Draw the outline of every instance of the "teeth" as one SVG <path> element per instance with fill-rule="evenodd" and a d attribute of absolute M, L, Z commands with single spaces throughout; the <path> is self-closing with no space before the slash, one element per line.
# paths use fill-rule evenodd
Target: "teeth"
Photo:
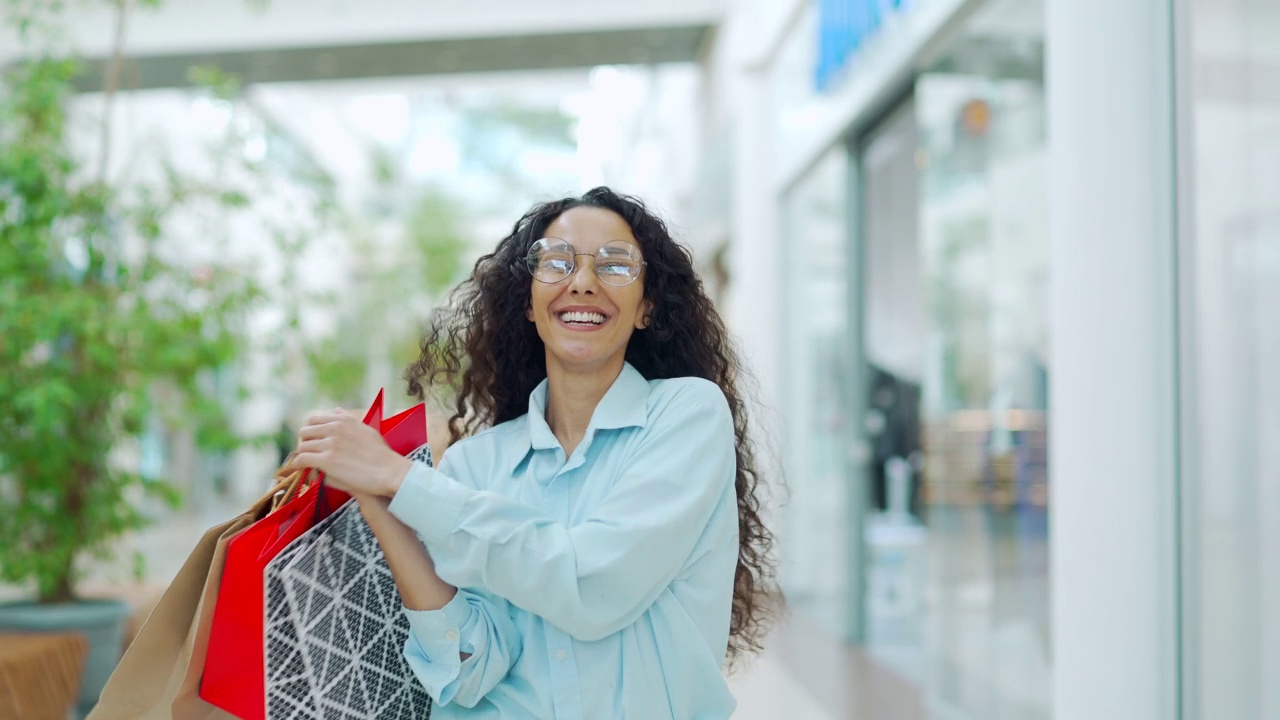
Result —
<path fill-rule="evenodd" d="M 586 312 L 566 312 L 560 314 L 561 320 L 568 323 L 586 323 L 598 325 L 603 323 L 606 319 L 603 314 Z"/>

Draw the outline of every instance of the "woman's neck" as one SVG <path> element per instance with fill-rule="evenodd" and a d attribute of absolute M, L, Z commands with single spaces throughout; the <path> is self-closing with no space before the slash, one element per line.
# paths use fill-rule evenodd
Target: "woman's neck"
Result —
<path fill-rule="evenodd" d="M 622 363 L 612 363 L 595 370 L 570 370 L 554 362 L 548 362 L 548 397 L 546 413 L 547 423 L 565 451 L 566 457 L 571 456 L 583 438 L 596 408 L 601 400 L 621 373 Z"/>

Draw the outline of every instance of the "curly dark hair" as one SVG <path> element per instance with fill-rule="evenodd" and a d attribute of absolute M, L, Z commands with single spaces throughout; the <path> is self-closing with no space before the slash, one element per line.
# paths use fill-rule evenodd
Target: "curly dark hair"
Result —
<path fill-rule="evenodd" d="M 526 414 L 529 395 L 547 375 L 544 344 L 525 314 L 531 300 L 531 277 L 523 261 L 530 248 L 558 216 L 575 206 L 611 210 L 629 225 L 645 259 L 644 293 L 653 303 L 649 328 L 632 334 L 624 358 L 648 380 L 694 376 L 717 383 L 728 400 L 735 427 L 736 487 L 740 541 L 730 625 L 729 660 L 760 649 L 768 623 L 775 584 L 772 534 L 760 518 L 759 476 L 748 434 L 747 409 L 737 386 L 747 379 L 724 324 L 694 270 L 690 252 L 673 240 L 664 222 L 637 199 L 600 186 L 580 196 L 537 204 L 521 218 L 493 252 L 478 259 L 469 278 L 453 291 L 446 306 L 435 315 L 421 345 L 421 357 L 404 372 L 410 394 L 422 398 L 427 387 L 443 384 L 456 388 L 455 408 L 447 426 L 456 439 Z"/>

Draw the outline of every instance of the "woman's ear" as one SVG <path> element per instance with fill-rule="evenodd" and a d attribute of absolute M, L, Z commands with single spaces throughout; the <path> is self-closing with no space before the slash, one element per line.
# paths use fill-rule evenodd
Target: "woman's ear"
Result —
<path fill-rule="evenodd" d="M 636 321 L 635 329 L 646 329 L 650 327 L 652 323 L 652 315 L 655 305 L 653 301 L 649 299 L 645 299 L 642 303 L 641 312 Z"/>
<path fill-rule="evenodd" d="M 536 322 L 531 305 L 526 308 L 526 318 L 531 322 Z"/>

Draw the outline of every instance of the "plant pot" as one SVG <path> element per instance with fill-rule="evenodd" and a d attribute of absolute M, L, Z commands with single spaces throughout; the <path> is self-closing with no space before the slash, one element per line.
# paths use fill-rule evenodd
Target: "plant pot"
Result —
<path fill-rule="evenodd" d="M 0 630 L 23 632 L 79 632 L 88 639 L 89 649 L 82 677 L 78 702 L 78 717 L 84 717 L 96 704 L 101 691 L 121 656 L 125 622 L 131 612 L 131 606 L 119 600 L 95 599 L 61 604 L 43 604 L 32 602 L 0 603 Z"/>

